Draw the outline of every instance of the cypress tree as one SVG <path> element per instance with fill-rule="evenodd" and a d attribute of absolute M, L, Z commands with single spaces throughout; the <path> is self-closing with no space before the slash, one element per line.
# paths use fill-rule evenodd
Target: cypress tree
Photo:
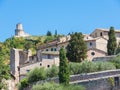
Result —
<path fill-rule="evenodd" d="M 47 36 L 52 36 L 52 35 L 51 31 L 47 31 L 47 35 L 46 33 Z"/>
<path fill-rule="evenodd" d="M 70 77 L 69 74 L 68 61 L 66 57 L 66 54 L 64 48 L 63 50 L 63 46 L 60 50 L 60 58 L 59 71 L 59 83 L 67 85 L 69 84 Z"/>
<path fill-rule="evenodd" d="M 57 30 L 55 30 L 55 37 L 57 37 L 58 33 L 57 35 Z"/>
<path fill-rule="evenodd" d="M 116 47 L 117 49 L 117 44 L 114 30 L 114 27 L 110 27 L 110 29 L 108 33 L 108 37 L 109 37 L 107 45 L 107 49 L 108 55 L 114 55 L 115 53 Z"/>
<path fill-rule="evenodd" d="M 67 48 L 67 56 L 68 60 L 72 61 L 73 62 L 80 62 L 86 58 L 87 58 L 87 46 L 84 40 L 84 35 L 83 37 L 82 33 L 76 33 L 78 32 L 71 34 L 71 40 L 70 40 L 68 45 Z"/>

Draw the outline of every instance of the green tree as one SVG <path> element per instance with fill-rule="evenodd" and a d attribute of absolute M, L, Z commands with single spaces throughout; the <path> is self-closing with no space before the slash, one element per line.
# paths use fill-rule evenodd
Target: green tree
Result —
<path fill-rule="evenodd" d="M 69 73 L 68 60 L 67 61 L 65 50 L 64 51 L 63 46 L 60 50 L 60 58 L 59 71 L 59 83 L 61 83 L 66 85 L 70 84 L 69 83 L 70 78 Z"/>
<path fill-rule="evenodd" d="M 108 37 L 109 37 L 107 45 L 107 51 L 108 55 L 114 55 L 117 47 L 116 37 L 115 36 L 114 27 L 110 27 L 110 31 L 108 33 Z"/>
<path fill-rule="evenodd" d="M 7 87 L 5 82 L 3 82 L 3 78 L 4 79 L 6 80 L 10 78 L 9 70 L 9 66 L 7 65 L 3 62 L 4 60 L 4 58 L 2 57 L 0 57 L 0 90 L 5 89 L 6 90 Z"/>
<path fill-rule="evenodd" d="M 47 36 L 52 36 L 52 35 L 51 31 L 48 31 L 47 34 Z"/>
<path fill-rule="evenodd" d="M 71 40 L 70 40 L 68 45 L 67 48 L 67 54 L 68 60 L 72 61 L 73 62 L 80 62 L 86 58 L 87 56 L 87 46 L 83 38 L 84 38 L 82 34 L 83 33 L 79 33 L 75 32 L 77 33 L 71 34 Z"/>
<path fill-rule="evenodd" d="M 32 70 L 28 73 L 28 82 L 30 83 L 35 82 L 40 80 L 44 80 L 48 77 L 47 76 L 45 69 L 43 67 L 41 68 L 36 68 Z"/>
<path fill-rule="evenodd" d="M 118 53 L 118 55 L 111 60 L 111 61 L 115 66 L 117 69 L 120 69 L 120 55 Z"/>
<path fill-rule="evenodd" d="M 57 37 L 58 33 L 57 35 L 57 30 L 55 30 L 55 37 Z"/>
<path fill-rule="evenodd" d="M 47 43 L 54 40 L 55 39 L 54 36 L 47 36 L 45 40 L 44 39 L 44 43 Z"/>
<path fill-rule="evenodd" d="M 29 50 L 32 46 L 32 42 L 26 42 L 24 46 L 25 50 Z"/>

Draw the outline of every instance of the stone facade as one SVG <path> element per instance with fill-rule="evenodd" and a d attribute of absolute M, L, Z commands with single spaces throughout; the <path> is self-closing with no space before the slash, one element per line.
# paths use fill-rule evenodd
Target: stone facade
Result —
<path fill-rule="evenodd" d="M 36 55 L 32 56 L 31 52 L 30 50 L 26 51 L 19 49 L 13 49 L 15 48 L 11 49 L 10 56 L 10 67 L 11 71 L 10 69 L 12 75 L 14 75 L 16 79 L 15 80 L 16 84 L 17 83 L 21 80 L 21 78 L 25 77 L 27 73 L 31 70 L 36 67 L 42 67 L 49 68 L 53 65 L 59 66 L 59 53 L 54 53 L 52 52 L 51 54 L 47 52 L 48 53 L 44 52 L 40 53 L 42 52 L 39 50 Z"/>
<path fill-rule="evenodd" d="M 91 48 L 95 48 L 101 50 L 105 52 L 107 52 L 107 39 L 102 37 L 96 37 L 98 38 L 86 39 L 85 38 L 86 45 L 87 43 L 87 48 L 90 49 Z"/>
<path fill-rule="evenodd" d="M 108 56 L 98 57 L 94 57 L 92 61 L 96 62 L 97 61 L 104 61 L 102 62 L 107 61 L 113 60 L 116 56 L 117 55 L 110 55 L 112 56 Z"/>
<path fill-rule="evenodd" d="M 107 39 L 108 39 L 108 35 L 109 29 L 106 29 L 98 28 L 94 30 L 90 35 L 90 36 L 94 38 L 99 37 L 103 37 Z M 116 38 L 120 38 L 120 30 L 115 30 L 115 34 Z"/>
<path fill-rule="evenodd" d="M 48 68 L 55 64 L 55 65 L 59 66 L 59 51 L 61 47 L 64 47 L 65 50 L 68 44 L 69 44 L 70 36 L 65 36 L 53 41 L 46 44 L 40 45 L 38 48 L 36 55 L 32 56 L 31 53 L 31 51 L 24 51 L 20 49 L 11 49 L 10 56 L 10 62 L 11 74 L 15 76 L 16 79 L 15 82 L 19 82 L 19 79 L 23 77 L 32 69 L 36 67 L 43 67 Z M 84 34 L 84 39 L 87 45 L 88 49 L 87 56 L 88 54 L 88 60 L 92 60 L 93 58 L 102 57 L 106 56 L 107 54 L 107 50 L 108 30 L 104 29 L 96 29 L 94 32 L 89 35 L 88 34 Z M 22 24 L 17 24 L 16 29 L 16 33 L 15 35 L 19 37 L 23 36 L 24 38 L 25 34 L 23 30 Z M 120 40 L 120 31 L 117 30 L 116 33 L 117 41 Z"/>
<path fill-rule="evenodd" d="M 15 80 L 16 83 L 20 82 L 19 81 L 19 74 L 20 74 L 19 70 L 20 70 L 19 66 L 27 62 L 29 56 L 30 57 L 31 56 L 31 52 L 29 51 L 26 53 L 27 52 L 20 49 L 14 49 L 14 48 L 10 50 L 10 69 L 12 76 L 13 74 L 16 79 Z"/>
<path fill-rule="evenodd" d="M 99 57 L 103 57 L 104 55 L 104 58 L 107 54 L 107 53 L 101 50 L 94 48 L 90 48 L 89 50 L 88 48 L 87 55 L 87 59 L 91 61 L 92 60 L 95 58 Z"/>

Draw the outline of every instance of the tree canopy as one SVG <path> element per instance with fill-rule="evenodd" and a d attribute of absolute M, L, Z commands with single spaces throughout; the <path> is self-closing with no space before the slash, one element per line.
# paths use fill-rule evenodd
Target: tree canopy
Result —
<path fill-rule="evenodd" d="M 46 35 L 48 36 L 52 36 L 52 35 L 51 31 L 48 31 Z"/>
<path fill-rule="evenodd" d="M 107 45 L 107 49 L 108 55 L 114 55 L 116 51 L 117 45 L 116 38 L 114 30 L 114 27 L 110 27 L 110 29 L 108 33 L 108 37 L 109 37 Z"/>
<path fill-rule="evenodd" d="M 67 61 L 65 50 L 64 51 L 63 46 L 60 50 L 60 58 L 59 71 L 59 83 L 61 83 L 66 85 L 70 84 L 69 83 L 70 78 L 69 73 L 68 60 Z"/>
<path fill-rule="evenodd" d="M 86 58 L 87 58 L 87 46 L 84 40 L 84 38 L 82 34 L 83 33 L 76 33 L 78 32 L 71 34 L 71 40 L 70 40 L 68 45 L 67 48 L 67 56 L 68 60 L 72 61 L 73 62 L 80 62 Z"/>

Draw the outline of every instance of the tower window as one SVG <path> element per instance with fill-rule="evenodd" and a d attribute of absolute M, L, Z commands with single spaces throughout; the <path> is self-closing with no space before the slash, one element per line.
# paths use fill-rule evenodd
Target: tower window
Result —
<path fill-rule="evenodd" d="M 101 31 L 100 36 L 103 36 Z"/>

